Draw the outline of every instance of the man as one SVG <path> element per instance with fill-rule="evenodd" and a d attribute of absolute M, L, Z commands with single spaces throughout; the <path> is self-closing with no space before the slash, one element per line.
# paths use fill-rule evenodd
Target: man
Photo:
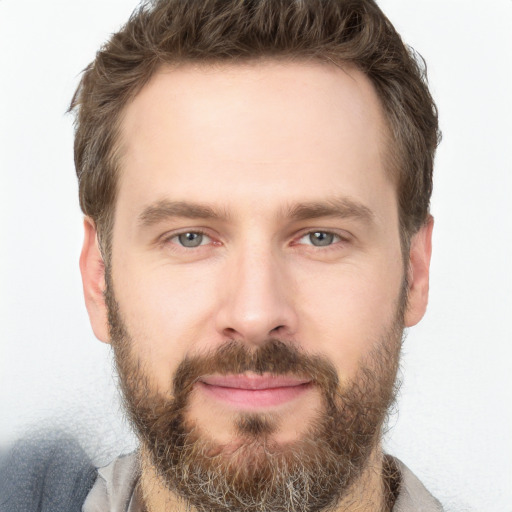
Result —
<path fill-rule="evenodd" d="M 76 114 L 75 158 L 86 234 L 80 263 L 88 312 L 96 337 L 113 346 L 127 411 L 140 441 L 140 450 L 101 469 L 83 505 L 83 511 L 245 510 L 250 511 L 439 511 L 441 506 L 401 462 L 383 453 L 380 442 L 387 411 L 393 402 L 403 329 L 418 323 L 426 310 L 433 220 L 429 213 L 434 152 L 438 141 L 437 115 L 420 67 L 374 1 L 314 0 L 161 0 L 142 6 L 100 52 L 85 72 L 71 105 Z"/>

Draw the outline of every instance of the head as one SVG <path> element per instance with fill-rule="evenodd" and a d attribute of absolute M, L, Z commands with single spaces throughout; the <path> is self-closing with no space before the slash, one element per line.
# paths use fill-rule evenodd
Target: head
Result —
<path fill-rule="evenodd" d="M 120 124 L 125 107 L 164 65 L 175 66 L 188 63 L 245 63 L 268 59 L 292 62 L 319 62 L 342 66 L 351 65 L 363 72 L 371 82 L 381 102 L 387 127 L 386 171 L 396 183 L 402 244 L 406 253 L 409 240 L 428 219 L 434 156 L 439 139 L 436 107 L 427 88 L 423 61 L 412 49 L 405 46 L 391 24 L 373 0 L 352 1 L 334 0 L 231 2 L 212 0 L 201 2 L 172 0 L 147 2 L 136 11 L 126 25 L 108 41 L 85 71 L 70 107 L 76 113 L 75 162 L 79 184 L 79 194 L 82 211 L 94 221 L 99 234 L 105 261 L 109 260 L 111 237 L 120 169 Z"/>
<path fill-rule="evenodd" d="M 128 411 L 140 437 L 144 459 L 166 486 L 200 510 L 231 509 L 241 501 L 247 510 L 319 510 L 342 499 L 378 458 L 381 429 L 393 396 L 403 328 L 419 322 L 426 308 L 432 222 L 429 212 L 433 157 L 438 138 L 436 113 L 419 65 L 373 1 L 172 1 L 147 4 L 109 41 L 86 70 L 72 104 L 77 113 L 75 154 L 86 233 L 81 263 L 87 305 L 96 336 L 113 345 Z"/>

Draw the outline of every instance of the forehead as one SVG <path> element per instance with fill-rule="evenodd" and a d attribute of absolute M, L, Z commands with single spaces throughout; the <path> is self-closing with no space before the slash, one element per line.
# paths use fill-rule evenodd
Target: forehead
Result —
<path fill-rule="evenodd" d="M 191 194 L 200 201 L 226 201 L 250 192 L 273 198 L 279 190 L 289 198 L 295 194 L 299 200 L 305 195 L 318 199 L 333 187 L 342 186 L 341 195 L 368 194 L 376 194 L 375 183 L 384 180 L 386 126 L 380 102 L 371 83 L 363 73 L 353 67 L 340 67 L 323 63 L 263 61 L 240 64 L 188 65 L 161 68 L 125 109 L 121 125 L 121 172 L 117 199 L 124 198 L 133 204 L 163 199 L 171 192 L 179 200 L 186 200 Z"/>

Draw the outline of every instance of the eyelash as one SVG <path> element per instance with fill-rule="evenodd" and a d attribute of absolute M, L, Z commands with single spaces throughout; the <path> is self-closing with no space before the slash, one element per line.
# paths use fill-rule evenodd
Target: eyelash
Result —
<path fill-rule="evenodd" d="M 326 251 L 341 243 L 349 243 L 349 238 L 333 231 L 318 229 L 313 229 L 308 231 L 302 232 L 299 236 L 294 239 L 293 245 L 304 245 L 316 249 Z M 172 246 L 173 250 L 182 250 L 189 251 L 192 249 L 198 249 L 210 244 L 201 244 L 195 247 L 187 247 L 182 245 L 178 242 L 172 242 L 172 240 L 188 233 L 191 233 L 208 237 L 213 242 L 213 238 L 206 231 L 199 228 L 195 229 L 182 231 L 175 233 L 173 233 L 165 237 L 161 241 L 162 246 Z M 328 235 L 333 235 L 335 241 L 329 245 L 321 246 L 316 246 L 312 244 L 298 244 L 297 242 L 306 237 L 315 233 L 320 233 Z M 220 245 L 220 242 L 214 242 L 214 245 Z"/>
<path fill-rule="evenodd" d="M 199 235 L 206 236 L 211 239 L 213 238 L 207 234 L 205 230 L 199 229 L 195 229 L 191 230 L 187 230 L 174 233 L 164 237 L 161 241 L 161 245 L 174 245 L 182 249 L 187 249 L 186 247 L 181 245 L 178 243 L 171 243 L 172 240 L 177 238 L 182 235 L 190 233 Z M 202 244 L 196 247 L 203 247 Z M 191 249 L 196 248 L 192 247 Z"/>
<path fill-rule="evenodd" d="M 320 245 L 316 247 L 313 243 L 309 244 L 302 244 L 307 245 L 311 247 L 318 248 L 323 248 L 324 250 L 329 247 L 331 247 L 341 242 L 346 241 L 342 236 L 337 233 L 330 231 L 325 230 L 321 230 L 315 229 L 317 230 L 308 231 L 302 234 L 297 240 L 301 240 L 305 238 L 314 234 L 320 233 L 324 235 L 332 235 L 335 240 L 330 244 L 323 246 Z"/>

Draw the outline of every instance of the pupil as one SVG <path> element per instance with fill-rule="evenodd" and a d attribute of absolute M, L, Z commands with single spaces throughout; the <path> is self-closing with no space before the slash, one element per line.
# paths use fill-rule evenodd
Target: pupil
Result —
<path fill-rule="evenodd" d="M 310 235 L 310 239 L 313 245 L 318 246 L 325 246 L 330 245 L 333 241 L 334 234 L 323 232 L 315 232 Z"/>
<path fill-rule="evenodd" d="M 196 247 L 200 245 L 202 241 L 202 234 L 198 233 L 188 232 L 190 233 L 186 233 L 179 235 L 179 240 L 182 245 L 186 247 Z"/>

